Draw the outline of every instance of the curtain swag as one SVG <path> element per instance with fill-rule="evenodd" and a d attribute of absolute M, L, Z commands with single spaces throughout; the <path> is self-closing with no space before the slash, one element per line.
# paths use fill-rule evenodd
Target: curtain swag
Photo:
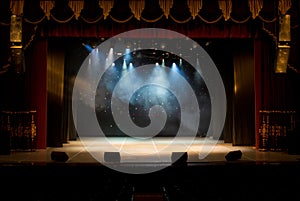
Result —
<path fill-rule="evenodd" d="M 203 4 L 210 1 L 198 0 L 186 0 L 191 16 L 185 20 L 179 19 L 174 14 L 170 16 L 170 10 L 173 6 L 174 3 L 173 0 L 158 0 L 159 6 L 163 12 L 167 19 L 169 17 L 174 21 L 180 23 L 185 23 L 193 19 L 199 18 L 206 23 L 213 23 L 217 22 L 222 18 L 227 22 L 230 18 L 233 22 L 240 23 L 248 22 L 249 18 L 238 20 L 235 15 L 234 20 L 231 15 L 233 8 L 233 2 L 239 3 L 238 1 L 232 0 L 218 0 L 218 5 L 223 15 L 212 20 L 208 20 L 203 16 L 198 13 L 203 9 Z M 128 0 L 129 7 L 133 15 L 130 19 L 122 20 L 116 20 L 119 19 L 117 16 L 112 16 L 110 11 L 115 5 L 115 1 L 111 0 L 99 0 L 99 7 L 103 10 L 102 14 L 105 20 L 108 17 L 119 23 L 126 23 L 133 17 L 140 21 L 151 22 L 159 20 L 148 19 L 141 15 L 145 7 L 145 0 Z M 40 0 L 39 2 L 40 8 L 44 11 L 44 15 L 41 19 L 37 19 L 31 23 L 36 24 L 42 21 L 45 16 L 48 20 L 51 18 L 55 21 L 59 23 L 66 23 L 71 19 L 65 20 L 60 20 L 60 17 L 54 16 L 51 12 L 55 5 L 58 0 L 54 1 L 48 0 Z M 81 16 L 81 12 L 88 1 L 82 0 L 66 0 L 68 6 L 74 13 L 75 19 L 78 20 L 79 18 L 84 19 L 88 19 L 90 20 L 83 20 L 89 23 L 97 23 L 102 17 L 97 16 L 97 19 L 91 19 Z M 248 3 L 248 8 L 251 13 L 252 20 L 258 18 L 265 22 L 272 22 L 277 19 L 266 19 L 260 14 L 264 6 L 264 0 L 246 0 Z M 24 0 L 10 0 L 10 9 L 12 14 L 19 16 L 23 16 Z M 291 0 L 278 0 L 278 9 L 281 14 L 285 14 L 290 9 L 292 5 Z M 5 25 L 5 22 L 0 21 L 0 25 Z M 32 21 L 28 20 L 26 21 L 29 23 Z M 26 16 L 23 17 L 26 19 Z"/>

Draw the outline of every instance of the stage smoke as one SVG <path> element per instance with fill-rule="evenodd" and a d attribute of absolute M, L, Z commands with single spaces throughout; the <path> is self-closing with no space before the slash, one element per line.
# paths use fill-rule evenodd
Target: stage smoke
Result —
<path fill-rule="evenodd" d="M 225 157 L 227 161 L 234 161 L 240 159 L 241 159 L 242 155 L 242 152 L 239 150 L 235 150 L 237 151 L 230 151 Z"/>

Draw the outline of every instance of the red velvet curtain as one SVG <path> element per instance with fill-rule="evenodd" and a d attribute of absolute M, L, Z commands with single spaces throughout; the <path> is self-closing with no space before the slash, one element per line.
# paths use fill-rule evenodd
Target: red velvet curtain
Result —
<path fill-rule="evenodd" d="M 198 19 L 190 23 L 182 24 L 172 23 L 171 24 L 169 20 L 164 23 L 158 24 L 158 26 L 145 23 L 146 24 L 142 24 L 133 19 L 128 22 L 122 24 L 112 21 L 102 21 L 98 23 L 94 24 L 87 24 L 76 21 L 61 24 L 53 22 L 46 22 L 42 27 L 41 31 L 41 35 L 45 37 L 92 37 L 99 38 L 103 37 L 106 38 L 114 36 L 123 32 L 139 28 L 149 28 L 149 27 L 169 29 L 183 34 L 191 38 L 252 38 L 256 36 L 256 30 L 260 22 L 254 21 L 250 21 L 246 23 L 239 24 L 232 22 L 223 22 L 211 24 L 207 24 Z M 134 37 L 151 37 L 151 35 L 147 36 L 131 36 Z"/>
<path fill-rule="evenodd" d="M 150 27 L 164 28 L 176 31 L 184 34 L 189 37 L 194 38 L 255 38 L 254 45 L 254 62 L 255 114 L 255 133 L 258 134 L 259 120 L 259 110 L 263 109 L 270 110 L 294 109 L 298 103 L 289 99 L 295 97 L 298 92 L 296 87 L 291 88 L 290 86 L 298 86 L 299 82 L 297 76 L 299 76 L 299 51 L 300 47 L 299 36 L 300 29 L 299 4 L 299 0 L 292 0 L 292 8 L 288 11 L 291 15 L 291 33 L 292 37 L 291 50 L 291 54 L 289 60 L 289 65 L 294 69 L 292 77 L 296 79 L 288 79 L 287 74 L 276 74 L 274 71 L 274 62 L 276 57 L 275 46 L 272 36 L 276 31 L 276 23 L 277 11 L 275 1 L 269 0 L 263 0 L 264 6 L 260 12 L 256 19 L 252 19 L 247 0 L 232 0 L 232 10 L 229 20 L 225 21 L 221 15 L 220 10 L 213 9 L 216 5 L 216 1 L 204 1 L 203 9 L 195 19 L 184 22 L 188 15 L 176 15 L 178 9 L 186 10 L 185 5 L 174 7 L 170 13 L 172 17 L 166 18 L 161 10 L 150 6 L 149 1 L 146 0 L 147 9 L 143 10 L 141 21 L 132 18 L 124 23 L 119 23 L 109 16 L 105 20 L 102 16 L 101 9 L 96 12 L 99 16 L 90 14 L 89 9 L 97 9 L 93 7 L 88 8 L 83 13 L 85 18 L 79 18 L 78 20 L 74 17 L 66 23 L 60 23 L 52 19 L 49 20 L 45 17 L 38 0 L 25 0 L 24 9 L 24 34 L 23 38 L 25 50 L 25 73 L 19 82 L 23 83 L 22 78 L 26 86 L 16 85 L 25 88 L 25 101 L 20 99 L 22 107 L 38 111 L 37 117 L 38 131 L 38 148 L 46 148 L 47 122 L 47 59 L 48 37 L 91 37 L 96 38 L 105 37 L 111 37 L 119 33 L 137 28 Z M 9 19 L 11 14 L 9 11 L 9 1 L 5 0 L 0 2 L 0 44 L 1 56 L 0 54 L 1 67 L 7 63 L 10 55 L 9 50 Z M 125 19 L 129 19 L 130 13 L 122 16 L 112 12 L 112 16 L 120 21 Z M 55 16 L 63 21 L 65 16 L 71 16 L 73 12 L 69 11 Z M 272 35 L 260 34 L 263 22 L 265 27 Z M 1 90 L 2 94 L 9 94 L 9 91 Z M 216 19 L 221 18 L 213 23 L 208 23 Z M 157 5 L 159 1 L 153 0 Z M 151 16 L 156 16 L 153 20 Z M 14 77 L 10 82 L 14 82 Z M 289 96 L 293 93 L 293 97 Z M 53 12 L 55 15 L 55 8 Z M 154 13 L 158 15 L 151 15 Z"/>
<path fill-rule="evenodd" d="M 25 52 L 25 57 L 26 69 L 24 74 L 25 78 L 25 105 L 28 110 L 37 110 L 37 117 L 36 121 L 37 127 L 37 148 L 42 149 L 46 148 L 47 123 L 47 56 L 48 44 L 46 39 L 42 39 L 38 38 L 31 45 Z"/>

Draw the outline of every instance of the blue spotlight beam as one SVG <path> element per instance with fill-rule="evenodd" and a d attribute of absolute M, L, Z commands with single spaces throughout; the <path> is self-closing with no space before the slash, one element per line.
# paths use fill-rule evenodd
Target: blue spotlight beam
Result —
<path fill-rule="evenodd" d="M 90 45 L 83 43 L 82 44 L 86 49 L 89 53 L 93 51 L 93 49 Z"/>

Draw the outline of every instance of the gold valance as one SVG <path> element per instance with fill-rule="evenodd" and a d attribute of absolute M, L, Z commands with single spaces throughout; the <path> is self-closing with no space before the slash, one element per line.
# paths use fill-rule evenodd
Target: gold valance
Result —
<path fill-rule="evenodd" d="M 232 1 L 230 0 L 224 0 L 220 1 L 220 0 L 217 2 L 219 3 L 219 7 L 222 11 L 225 21 L 228 21 L 226 20 L 230 19 L 230 15 L 232 11 Z"/>
<path fill-rule="evenodd" d="M 217 4 L 222 12 L 222 16 L 225 21 L 232 19 L 233 22 L 238 22 L 240 23 L 248 21 L 248 16 L 244 16 L 240 21 L 235 14 L 235 16 L 231 16 L 233 9 L 233 3 L 238 4 L 240 0 L 220 0 L 216 1 L 205 1 L 205 3 L 213 4 Z M 265 17 L 261 12 L 263 12 L 264 3 L 267 4 L 268 1 L 260 0 L 243 0 L 243 2 L 247 2 L 249 9 L 250 16 L 253 19 L 258 18 L 264 21 L 273 21 L 274 18 L 270 19 Z M 204 0 L 186 0 L 190 13 L 190 17 L 187 16 L 185 19 L 195 19 L 197 15 L 199 19 L 208 19 L 200 14 L 203 8 Z M 128 0 L 129 8 L 133 15 L 137 20 L 141 20 L 141 15 L 145 7 L 145 0 Z M 111 10 L 115 5 L 119 1 L 109 0 L 99 0 L 99 6 L 103 11 L 103 16 L 105 20 L 109 16 L 114 19 L 119 19 L 119 16 L 111 16 Z M 68 3 L 69 8 L 74 12 L 75 19 L 78 19 L 80 16 L 85 4 L 89 4 L 89 1 L 85 0 L 69 0 Z M 11 13 L 20 16 L 25 14 L 23 12 L 24 2 L 30 4 L 30 1 L 20 0 L 10 0 L 10 7 Z M 51 11 L 55 5 L 60 0 L 40 0 L 39 4 L 41 8 L 45 13 L 43 17 L 45 17 L 49 20 L 51 15 Z M 177 2 L 172 0 L 152 0 L 157 2 L 158 5 L 163 12 L 163 14 L 166 18 L 170 17 L 170 11 Z M 285 14 L 291 8 L 292 4 L 292 0 L 277 0 L 278 10 L 281 14 Z M 177 21 L 182 23 L 182 19 L 179 19 L 180 13 L 176 15 L 172 14 L 173 21 Z M 96 17 L 89 21 L 97 23 L 100 16 L 96 16 Z M 143 15 L 142 20 L 146 22 L 154 20 L 152 19 L 147 19 Z M 208 23 L 213 23 L 217 20 L 204 20 Z M 34 22 L 42 21 L 42 17 L 37 16 L 41 19 L 35 19 Z M 4 21 L 0 21 L 0 25 L 5 23 Z M 58 16 L 53 16 L 54 21 Z M 66 20 L 60 21 L 60 23 L 65 21 Z M 268 6 L 275 6 L 273 5 L 266 5 Z M 122 23 L 123 19 L 119 22 Z"/>
<path fill-rule="evenodd" d="M 84 5 L 84 1 L 79 1 L 79 0 L 77 1 L 70 1 L 69 4 L 70 8 L 74 11 L 75 18 L 78 19 L 80 15 L 81 11 L 82 10 Z"/>
<path fill-rule="evenodd" d="M 161 8 L 164 12 L 166 17 L 168 18 L 170 10 L 173 4 L 173 0 L 159 0 L 159 4 Z"/>
<path fill-rule="evenodd" d="M 249 7 L 252 14 L 252 18 L 255 19 L 259 14 L 259 13 L 261 10 L 263 6 L 263 0 L 248 0 Z"/>
<path fill-rule="evenodd" d="M 50 12 L 51 10 L 54 6 L 54 1 L 40 1 L 40 6 L 43 10 L 47 19 L 50 19 Z"/>
<path fill-rule="evenodd" d="M 129 0 L 129 5 L 131 10 L 134 15 L 135 18 L 139 20 L 140 20 L 141 14 L 145 6 L 145 0 L 137 0 L 139 1 L 133 0 Z"/>
<path fill-rule="evenodd" d="M 195 18 L 198 14 L 202 7 L 202 0 L 187 0 L 187 3 L 189 7 L 191 14 L 192 18 L 195 19 Z"/>
<path fill-rule="evenodd" d="M 278 4 L 278 8 L 282 15 L 286 14 L 287 11 L 291 8 L 292 4 L 291 0 L 279 0 Z"/>
<path fill-rule="evenodd" d="M 113 1 L 101 0 L 99 2 L 100 7 L 103 9 L 104 20 L 105 19 L 108 17 L 111 10 L 114 4 Z"/>
<path fill-rule="evenodd" d="M 13 15 L 21 16 L 23 13 L 24 0 L 13 1 L 13 0 L 10 3 L 10 8 Z"/>

